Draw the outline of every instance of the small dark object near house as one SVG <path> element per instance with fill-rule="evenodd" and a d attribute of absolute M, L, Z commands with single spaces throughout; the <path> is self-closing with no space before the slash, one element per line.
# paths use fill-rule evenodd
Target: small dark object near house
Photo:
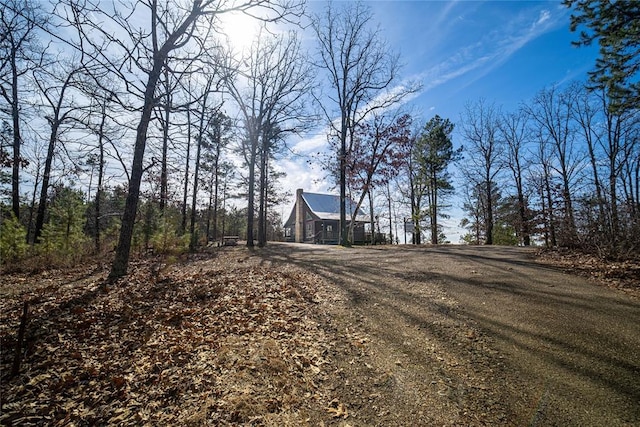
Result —
<path fill-rule="evenodd" d="M 340 240 L 340 197 L 335 195 L 312 193 L 305 193 L 301 188 L 296 191 L 296 202 L 290 215 L 284 226 L 286 241 L 304 243 L 338 244 Z M 365 243 L 365 224 L 369 222 L 369 218 L 362 211 L 358 210 L 354 227 L 352 243 Z M 351 199 L 346 200 L 347 227 L 349 227 L 351 217 L 356 205 Z"/>
<path fill-rule="evenodd" d="M 239 238 L 238 236 L 224 236 L 223 239 L 223 245 L 226 246 L 236 246 L 238 242 Z"/>

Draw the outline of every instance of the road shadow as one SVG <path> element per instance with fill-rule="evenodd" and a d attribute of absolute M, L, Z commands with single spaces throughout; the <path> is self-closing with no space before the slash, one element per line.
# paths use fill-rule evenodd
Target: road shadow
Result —
<path fill-rule="evenodd" d="M 581 420 L 592 426 L 606 420 L 612 425 L 640 422 L 640 330 L 640 303 L 608 289 L 594 285 L 581 278 L 564 273 L 559 269 L 538 264 L 531 253 L 514 248 L 449 247 L 385 249 L 341 248 L 310 245 L 273 245 L 258 255 L 280 262 L 291 263 L 315 273 L 344 290 L 351 304 L 372 322 L 381 339 L 391 346 L 408 351 L 402 331 L 385 330 L 386 315 L 400 316 L 407 327 L 424 331 L 424 338 L 438 340 L 438 347 L 447 351 L 457 360 L 473 358 L 474 344 L 460 345 L 458 328 L 477 326 L 495 344 L 495 348 L 509 359 L 510 368 L 522 375 L 522 383 L 533 382 L 524 393 L 522 406 L 533 412 L 520 415 L 522 421 L 536 415 L 535 400 L 539 398 L 540 386 L 554 403 L 546 408 L 559 423 Z M 425 290 L 434 286 L 440 287 L 459 304 L 431 299 Z M 441 316 L 445 321 L 433 322 L 433 315 Z M 603 413 L 593 416 L 594 407 Z M 570 396 L 584 396 L 576 400 Z"/>

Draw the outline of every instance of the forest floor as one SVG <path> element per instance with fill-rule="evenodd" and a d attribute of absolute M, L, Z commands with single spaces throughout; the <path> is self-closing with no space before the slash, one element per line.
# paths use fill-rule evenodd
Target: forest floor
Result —
<path fill-rule="evenodd" d="M 108 272 L 106 265 L 35 273 L 16 273 L 0 275 L 0 425 L 171 425 L 358 426 L 450 425 L 618 426 L 640 425 L 640 265 L 632 263 L 610 264 L 570 253 L 548 252 L 540 254 L 521 248 L 452 246 L 422 247 L 397 246 L 353 248 L 313 245 L 272 244 L 265 249 L 221 248 L 186 257 L 154 257 L 132 261 L 129 276 L 104 290 L 102 286 Z M 10 376 L 25 302 L 28 306 L 19 375 Z"/>

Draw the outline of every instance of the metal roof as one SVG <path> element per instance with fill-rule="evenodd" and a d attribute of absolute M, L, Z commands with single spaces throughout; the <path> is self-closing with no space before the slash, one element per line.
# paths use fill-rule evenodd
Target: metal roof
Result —
<path fill-rule="evenodd" d="M 331 219 L 340 220 L 340 196 L 334 195 L 302 192 L 302 196 L 311 211 L 321 219 Z M 346 210 L 347 220 L 349 220 L 356 207 L 356 203 L 347 198 L 346 203 Z M 356 221 L 368 221 L 368 218 L 361 209 L 358 209 Z"/>

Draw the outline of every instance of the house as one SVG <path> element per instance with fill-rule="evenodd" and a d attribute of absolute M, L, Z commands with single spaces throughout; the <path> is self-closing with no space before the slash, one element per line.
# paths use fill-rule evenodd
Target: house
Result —
<path fill-rule="evenodd" d="M 299 188 L 296 192 L 296 200 L 289 218 L 284 225 L 286 241 L 304 243 L 338 244 L 340 240 L 340 197 L 335 195 L 312 193 L 306 193 Z M 359 209 L 354 227 L 352 243 L 363 243 L 365 239 L 365 224 L 369 222 L 369 218 Z M 347 227 L 349 226 L 352 213 L 357 205 L 348 198 L 346 204 Z"/>

